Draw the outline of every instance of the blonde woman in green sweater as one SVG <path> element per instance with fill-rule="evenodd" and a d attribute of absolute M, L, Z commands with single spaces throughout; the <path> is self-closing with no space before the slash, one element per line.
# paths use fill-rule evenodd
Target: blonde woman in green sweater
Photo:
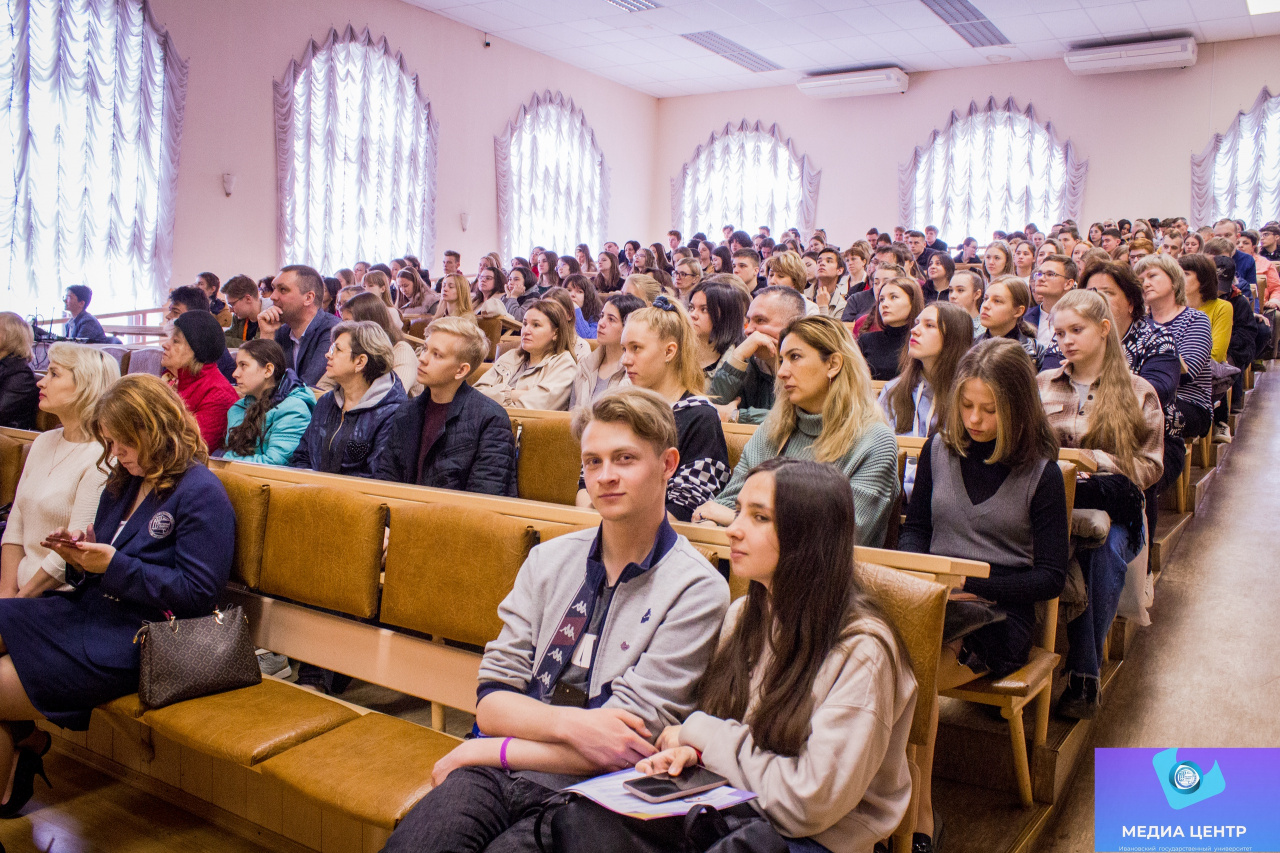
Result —
<path fill-rule="evenodd" d="M 858 545 L 882 547 L 890 516 L 899 492 L 896 439 L 876 404 L 868 367 L 842 323 L 829 317 L 811 316 L 793 321 L 782 333 L 774 405 L 764 422 L 748 442 L 727 486 L 715 499 L 697 508 L 692 519 L 727 526 L 733 521 L 735 502 L 750 470 L 766 460 L 778 456 L 832 463 L 850 480 L 858 522 Z"/>

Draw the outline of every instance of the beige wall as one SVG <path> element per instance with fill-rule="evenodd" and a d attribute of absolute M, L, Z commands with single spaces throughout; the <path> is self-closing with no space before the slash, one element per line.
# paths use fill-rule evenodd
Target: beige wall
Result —
<path fill-rule="evenodd" d="M 1190 155 L 1227 127 L 1238 110 L 1250 107 L 1264 83 L 1280 92 L 1280 37 L 1201 46 L 1199 63 L 1192 69 L 1075 78 L 1059 60 L 914 74 L 908 94 L 827 101 L 810 100 L 791 87 L 659 100 L 499 39 L 485 50 L 480 32 L 397 0 L 215 0 L 151 0 L 155 15 L 190 64 L 174 241 L 174 283 L 185 283 L 202 269 L 261 276 L 277 268 L 277 210 L 272 84 L 312 38 L 323 40 L 331 26 L 369 27 L 376 37 L 386 35 L 419 80 L 440 124 L 436 272 L 445 248 L 458 248 L 469 272 L 479 255 L 498 246 L 492 138 L 536 90 L 561 90 L 583 108 L 611 167 L 610 239 L 660 240 L 670 226 L 670 180 L 699 143 L 726 122 L 747 119 L 776 123 L 823 172 L 817 219 L 843 244 L 873 224 L 885 228 L 897 220 L 898 167 L 952 111 L 993 96 L 1032 103 L 1090 163 L 1082 219 L 1184 213 L 1189 209 Z M 225 171 L 238 176 L 233 195 L 225 198 L 220 180 Z M 470 213 L 469 229 L 463 234 L 458 217 Z"/>
<path fill-rule="evenodd" d="M 322 42 L 331 26 L 369 27 L 375 38 L 386 36 L 430 100 L 440 128 L 435 272 L 440 270 L 444 248 L 460 250 L 466 270 L 473 270 L 479 256 L 498 246 L 493 139 L 536 90 L 561 90 L 583 109 L 611 168 L 610 234 L 642 233 L 653 216 L 649 210 L 657 99 L 497 38 L 485 49 L 480 32 L 397 0 L 150 0 L 158 22 L 171 33 L 180 55 L 190 63 L 174 237 L 173 283 L 188 283 L 200 270 L 211 269 L 224 278 L 241 271 L 256 278 L 274 271 L 278 265 L 276 171 L 272 84 L 313 38 Z M 238 176 L 232 196 L 225 197 L 220 176 L 227 171 Z M 468 230 L 462 233 L 459 214 L 470 213 Z"/>
<path fill-rule="evenodd" d="M 1085 223 L 1105 218 L 1188 214 L 1190 205 L 1190 156 L 1206 147 L 1213 132 L 1224 133 L 1238 110 L 1250 108 L 1264 84 L 1280 93 L 1280 37 L 1202 45 L 1196 67 L 1118 75 L 1075 77 L 1060 59 L 913 74 L 907 94 L 827 100 L 812 100 L 790 87 L 659 100 L 659 134 L 654 177 L 651 234 L 662 234 L 670 225 L 670 180 L 712 131 L 743 118 L 777 124 L 822 171 L 817 220 L 840 245 L 861 237 L 872 224 L 882 229 L 898 223 L 898 169 L 954 109 L 964 112 L 971 100 L 1016 98 L 1021 106 L 1033 103 L 1041 121 L 1051 121 L 1061 138 L 1070 139 L 1089 167 L 1081 219 Z"/>

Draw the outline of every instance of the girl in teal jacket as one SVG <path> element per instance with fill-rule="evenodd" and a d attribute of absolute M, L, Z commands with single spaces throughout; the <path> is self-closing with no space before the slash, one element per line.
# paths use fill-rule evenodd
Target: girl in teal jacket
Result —
<path fill-rule="evenodd" d="M 313 392 L 301 382 L 293 370 L 287 368 L 282 348 L 273 339 L 256 339 L 243 344 L 237 352 L 234 376 L 237 391 L 242 398 L 229 409 L 226 448 L 221 454 L 224 459 L 286 466 L 310 422 L 316 401 Z"/>

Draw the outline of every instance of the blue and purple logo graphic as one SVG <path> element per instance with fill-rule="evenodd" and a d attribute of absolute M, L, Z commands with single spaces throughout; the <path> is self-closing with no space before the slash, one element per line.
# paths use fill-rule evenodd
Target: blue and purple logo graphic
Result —
<path fill-rule="evenodd" d="M 1095 749 L 1095 851 L 1157 851 L 1167 853 L 1178 851 L 1280 851 L 1280 749 L 1225 748 L 1221 749 L 1100 749 Z"/>

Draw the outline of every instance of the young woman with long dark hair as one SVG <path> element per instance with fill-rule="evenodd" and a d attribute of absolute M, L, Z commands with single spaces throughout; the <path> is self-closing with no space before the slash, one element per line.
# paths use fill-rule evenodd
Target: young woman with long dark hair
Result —
<path fill-rule="evenodd" d="M 256 339 L 242 344 L 236 352 L 235 389 L 242 397 L 228 410 L 228 429 L 223 459 L 286 466 L 310 422 L 316 399 L 314 395 L 287 365 L 282 348 L 273 339 Z"/>
<path fill-rule="evenodd" d="M 732 285 L 719 282 L 703 280 L 690 294 L 689 316 L 698 339 L 698 362 L 709 379 L 713 376 L 730 351 L 742 341 L 744 334 L 745 311 L 740 291 Z"/>
<path fill-rule="evenodd" d="M 733 574 L 750 582 L 748 594 L 730 605 L 721 633 L 721 644 L 697 689 L 697 710 L 680 725 L 666 728 L 658 739 L 659 752 L 636 765 L 643 773 L 678 773 L 699 762 L 734 785 L 758 793 L 761 810 L 793 851 L 867 851 L 894 831 L 910 804 L 910 778 L 905 751 L 915 707 L 916 684 L 905 648 L 893 627 L 861 588 L 850 568 L 859 538 L 849 481 L 833 465 L 778 457 L 751 469 L 738 496 L 728 533 Z"/>
<path fill-rule="evenodd" d="M 1005 617 L 944 644 L 937 674 L 939 690 L 957 686 L 987 673 L 1003 677 L 1027 663 L 1031 652 L 1036 602 L 1058 597 L 1066 579 L 1069 537 L 1065 489 L 1057 464 L 1058 444 L 1042 408 L 1031 362 L 1017 343 L 1000 337 L 976 344 L 959 362 L 945 421 L 923 447 L 899 545 L 900 550 L 979 560 L 991 564 L 989 578 L 970 578 L 950 596 L 956 601 L 985 602 Z M 934 850 L 931 790 L 932 761 L 921 762 L 919 802 L 914 850 L 930 853 Z M 921 752 L 931 757 L 931 745 Z"/>

